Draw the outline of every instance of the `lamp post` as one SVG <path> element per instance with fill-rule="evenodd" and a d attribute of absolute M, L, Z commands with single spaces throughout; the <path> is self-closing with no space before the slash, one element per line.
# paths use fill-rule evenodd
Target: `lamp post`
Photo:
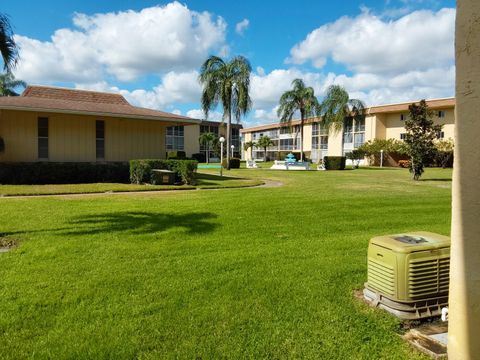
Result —
<path fill-rule="evenodd" d="M 221 154 L 220 161 L 220 176 L 223 176 L 223 145 L 225 141 L 225 139 L 222 135 L 219 139 L 219 141 L 221 145 Z"/>
<path fill-rule="evenodd" d="M 234 155 L 234 149 L 235 147 L 232 143 L 231 148 L 231 156 L 233 159 Z"/>
<path fill-rule="evenodd" d="M 380 167 L 384 167 L 383 166 L 384 150 L 382 150 L 384 149 L 380 150 L 381 157 L 380 158 Z"/>

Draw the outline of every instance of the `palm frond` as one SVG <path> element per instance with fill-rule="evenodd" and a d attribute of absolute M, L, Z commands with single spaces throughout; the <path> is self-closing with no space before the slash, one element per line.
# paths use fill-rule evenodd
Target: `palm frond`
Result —
<path fill-rule="evenodd" d="M 4 64 L 4 70 L 9 72 L 16 66 L 18 59 L 18 49 L 14 39 L 12 27 L 11 28 L 9 17 L 4 14 L 0 14 L 0 52 L 2 56 Z"/>

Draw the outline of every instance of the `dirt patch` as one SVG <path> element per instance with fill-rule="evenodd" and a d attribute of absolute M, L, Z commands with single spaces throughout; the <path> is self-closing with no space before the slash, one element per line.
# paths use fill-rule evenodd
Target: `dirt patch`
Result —
<path fill-rule="evenodd" d="M 13 238 L 0 235 L 0 253 L 9 251 L 14 248 L 18 246 L 18 242 L 17 240 Z"/>

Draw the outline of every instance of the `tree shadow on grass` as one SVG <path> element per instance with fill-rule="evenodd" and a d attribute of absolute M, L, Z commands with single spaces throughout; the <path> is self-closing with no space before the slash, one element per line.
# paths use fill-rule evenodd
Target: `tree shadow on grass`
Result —
<path fill-rule="evenodd" d="M 137 211 L 134 212 L 120 212 L 108 213 L 80 216 L 71 221 L 71 225 L 68 230 L 62 230 L 61 233 L 67 235 L 89 235 L 116 232 L 124 232 L 132 234 L 142 234 L 163 233 L 170 229 L 176 228 L 183 229 L 188 234 L 201 234 L 214 231 L 218 225 L 209 221 L 218 217 L 214 214 L 205 212 L 201 213 L 172 214 Z"/>

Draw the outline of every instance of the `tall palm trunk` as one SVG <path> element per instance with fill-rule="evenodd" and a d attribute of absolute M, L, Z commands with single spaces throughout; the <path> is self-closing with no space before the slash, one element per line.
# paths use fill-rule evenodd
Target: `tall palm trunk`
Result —
<path fill-rule="evenodd" d="M 303 150 L 304 132 L 304 119 L 305 117 L 304 112 L 305 111 L 301 110 L 301 125 L 300 134 L 301 132 L 300 141 L 300 161 L 303 162 Z"/>
<path fill-rule="evenodd" d="M 228 119 L 227 126 L 226 145 L 226 154 L 227 166 L 227 170 L 230 170 L 230 155 L 231 135 L 231 118 L 232 114 L 231 113 L 231 109 L 229 109 Z"/>
<path fill-rule="evenodd" d="M 209 160 L 210 146 L 210 142 L 207 142 L 207 146 L 206 159 L 207 164 L 209 164 Z"/>

